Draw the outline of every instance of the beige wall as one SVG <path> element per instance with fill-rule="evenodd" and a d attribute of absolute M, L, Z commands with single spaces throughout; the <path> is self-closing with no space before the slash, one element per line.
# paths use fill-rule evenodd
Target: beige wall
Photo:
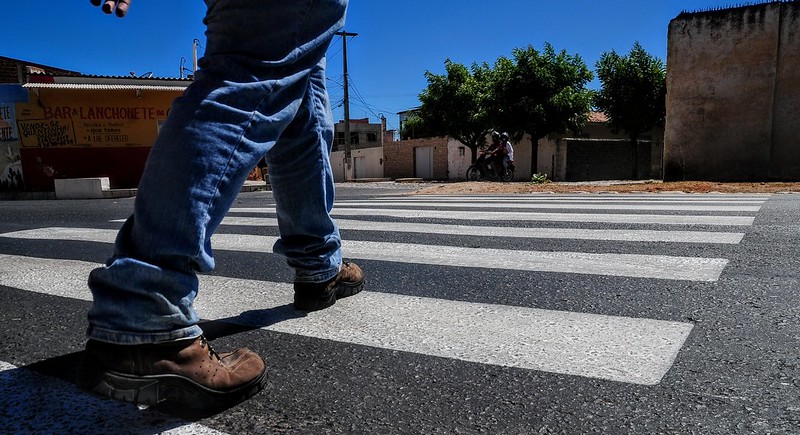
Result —
<path fill-rule="evenodd" d="M 682 14 L 670 22 L 668 33 L 667 81 L 667 117 L 664 151 L 665 179 L 715 180 L 720 181 L 782 179 L 800 179 L 800 152 L 798 107 L 800 96 L 800 69 L 798 19 L 800 3 L 773 3 L 754 6 L 692 14 Z"/>

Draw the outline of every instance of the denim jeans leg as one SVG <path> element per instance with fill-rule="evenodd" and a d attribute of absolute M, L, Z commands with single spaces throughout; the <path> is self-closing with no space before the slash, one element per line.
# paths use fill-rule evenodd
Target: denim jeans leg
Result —
<path fill-rule="evenodd" d="M 287 239 L 276 246 L 301 276 L 324 277 L 331 274 L 331 265 L 340 263 L 338 231 L 328 215 L 333 199 L 332 178 L 327 156 L 330 143 L 330 117 L 324 92 L 324 54 L 334 34 L 343 24 L 347 0 L 297 0 L 290 2 L 259 0 L 207 0 L 207 47 L 194 81 L 183 96 L 176 99 L 149 157 L 136 199 L 133 216 L 124 224 L 116 240 L 114 255 L 105 266 L 91 272 L 88 283 L 95 299 L 89 314 L 89 338 L 120 344 L 152 343 L 199 336 L 198 317 L 192 306 L 198 290 L 197 272 L 208 272 L 215 267 L 210 238 L 235 199 L 249 171 L 265 154 L 276 172 L 274 176 L 279 219 L 285 223 L 300 216 L 309 222 L 293 234 L 293 225 L 283 225 Z M 302 192 L 298 201 L 287 200 L 294 192 Z"/>
<path fill-rule="evenodd" d="M 306 95 L 295 118 L 276 145 L 266 156 L 271 184 L 276 205 L 280 237 L 274 247 L 274 251 L 286 257 L 289 265 L 295 269 L 295 282 L 320 282 L 329 280 L 337 274 L 341 265 L 341 242 L 338 228 L 330 216 L 334 198 L 333 172 L 330 163 L 330 152 L 333 136 L 333 123 L 325 84 L 324 63 L 323 59 L 319 66 L 312 71 Z M 303 172 L 295 169 L 302 166 L 306 168 Z"/>

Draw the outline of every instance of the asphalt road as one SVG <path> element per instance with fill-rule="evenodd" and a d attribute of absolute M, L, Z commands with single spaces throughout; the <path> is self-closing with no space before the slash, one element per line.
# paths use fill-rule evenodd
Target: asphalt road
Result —
<path fill-rule="evenodd" d="M 132 209 L 133 199 L 70 201 L 0 201 L 0 433 L 75 433 L 524 434 L 798 434 L 800 423 L 800 195 L 598 194 L 436 197 L 406 196 L 414 186 L 384 184 L 339 186 L 335 215 L 342 228 L 345 254 L 366 269 L 368 291 L 318 313 L 300 315 L 291 309 L 291 273 L 271 249 L 277 234 L 270 192 L 242 193 L 214 240 L 217 270 L 201 278 L 201 292 L 197 302 L 205 331 L 219 351 L 246 345 L 267 359 L 269 380 L 266 390 L 250 400 L 216 415 L 191 419 L 160 408 L 140 410 L 129 404 L 100 399 L 77 390 L 72 383 L 83 346 L 90 295 L 85 286 L 86 274 L 109 256 L 114 234 Z"/>

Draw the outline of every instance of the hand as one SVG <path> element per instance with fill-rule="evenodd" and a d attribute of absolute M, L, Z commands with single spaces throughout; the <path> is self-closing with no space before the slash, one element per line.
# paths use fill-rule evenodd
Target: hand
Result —
<path fill-rule="evenodd" d="M 104 13 L 109 14 L 115 12 L 116 16 L 122 18 L 127 14 L 131 0 L 91 0 L 91 3 L 95 6 L 100 6 L 102 3 L 102 9 Z"/>

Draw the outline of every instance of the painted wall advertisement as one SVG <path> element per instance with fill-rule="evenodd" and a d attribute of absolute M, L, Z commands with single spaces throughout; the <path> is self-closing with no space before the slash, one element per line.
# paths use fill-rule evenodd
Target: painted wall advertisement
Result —
<path fill-rule="evenodd" d="M 21 190 L 24 186 L 18 136 L 16 124 L 16 113 L 15 106 L 17 102 L 28 102 L 28 93 L 20 85 L 0 85 L 0 191 Z"/>
<path fill-rule="evenodd" d="M 168 106 L 157 107 L 152 105 L 142 105 L 142 101 L 132 98 L 130 100 L 120 99 L 104 102 L 83 102 L 72 98 L 69 103 L 54 105 L 50 103 L 17 105 L 17 123 L 19 138 L 23 147 L 49 148 L 60 147 L 116 147 L 151 146 L 157 132 L 158 121 L 166 118 Z"/>
<path fill-rule="evenodd" d="M 55 178 L 109 177 L 113 187 L 135 187 L 142 173 L 149 150 L 156 138 L 160 126 L 166 118 L 172 101 L 182 93 L 173 91 L 101 90 L 51 89 L 24 89 L 28 99 L 13 105 L 12 129 L 9 133 L 14 139 L 21 161 L 25 190 L 52 190 Z"/>

